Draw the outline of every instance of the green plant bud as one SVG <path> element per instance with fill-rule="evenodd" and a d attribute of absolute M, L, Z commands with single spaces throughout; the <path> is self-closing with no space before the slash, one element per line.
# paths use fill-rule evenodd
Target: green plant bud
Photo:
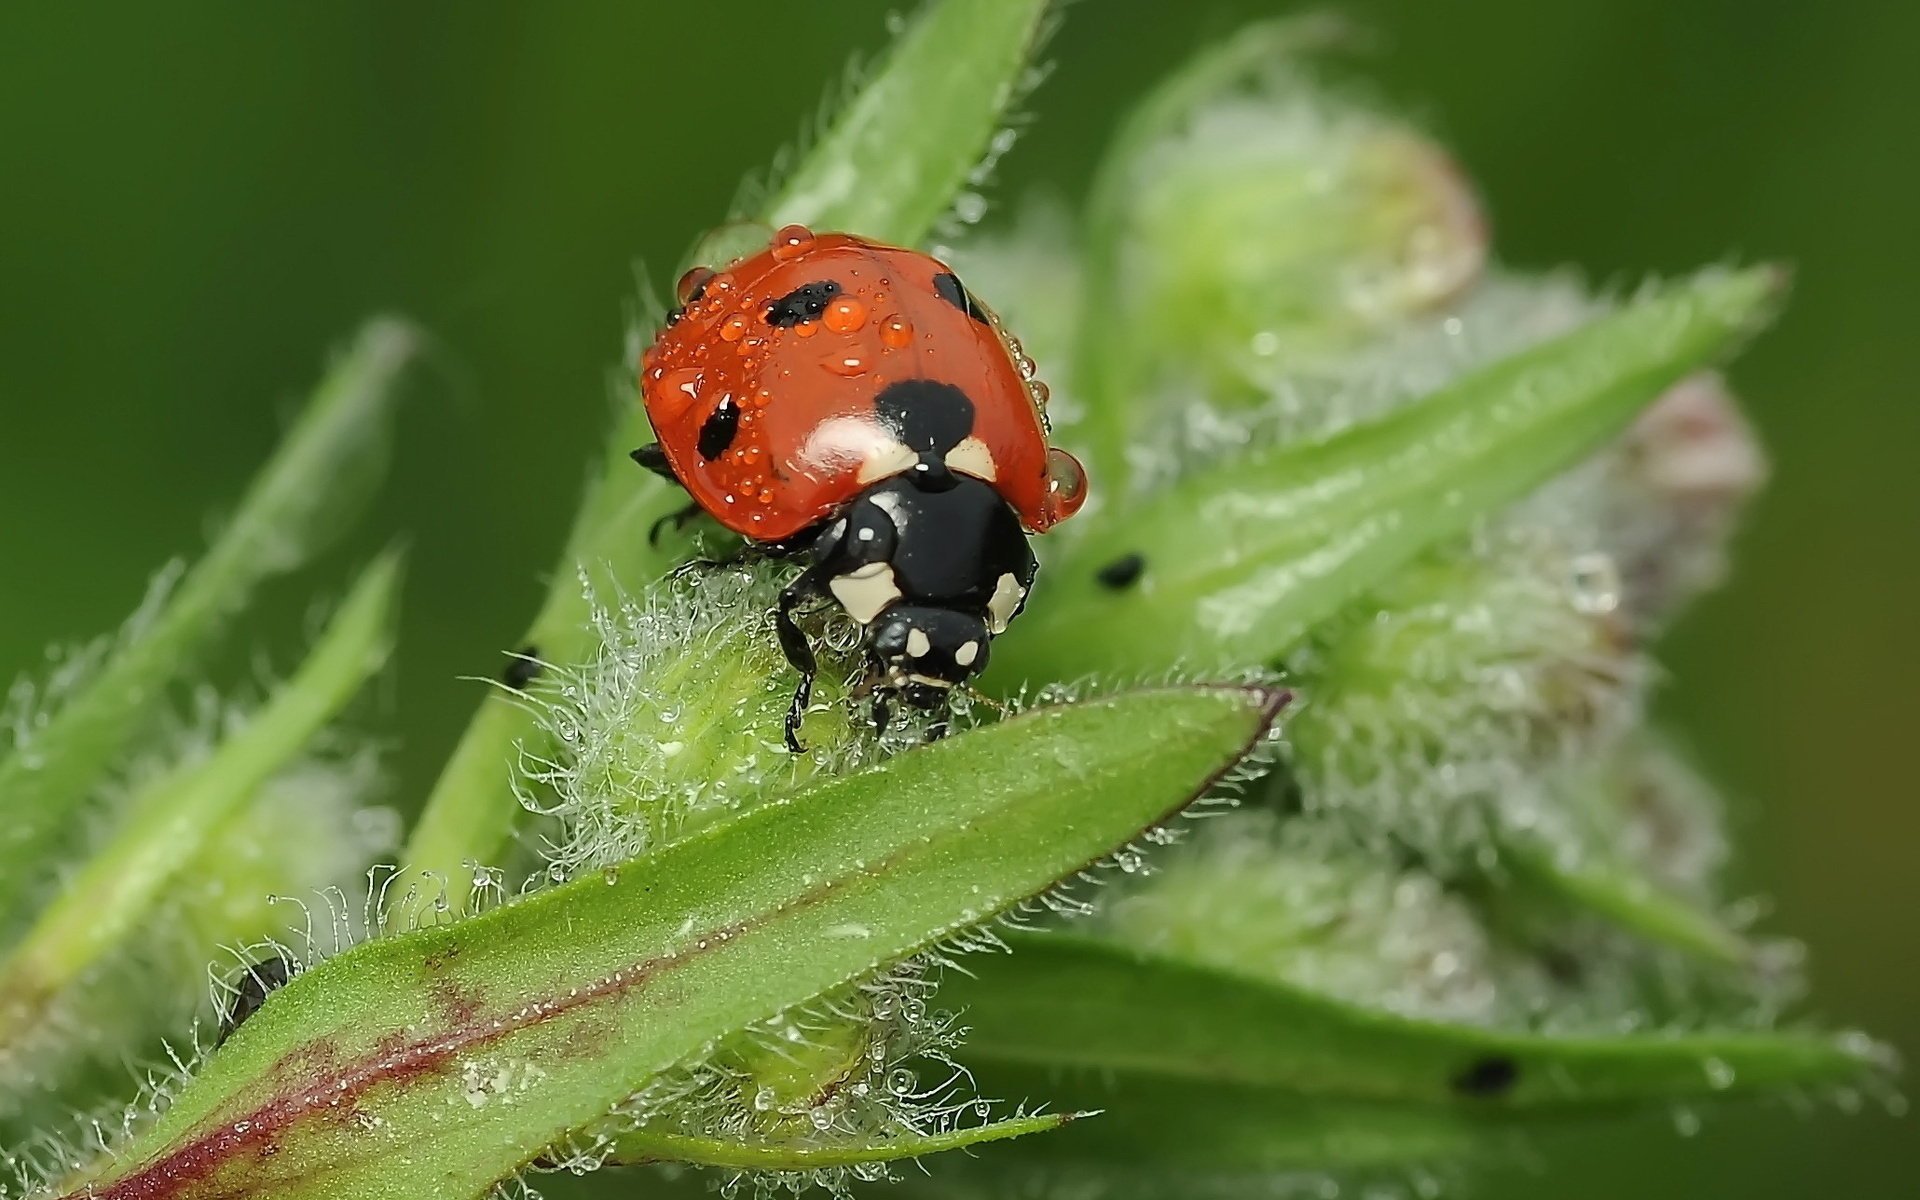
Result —
<path fill-rule="evenodd" d="M 1546 533 L 1490 532 L 1455 550 L 1435 553 L 1393 575 L 1373 592 L 1315 630 L 1287 662 L 1304 702 L 1289 725 L 1289 763 L 1306 810 L 1333 818 L 1370 845 L 1404 844 L 1449 861 L 1470 860 L 1497 837 L 1518 832 L 1562 842 L 1582 832 L 1536 781 L 1614 739 L 1638 717 L 1650 669 L 1617 617 L 1611 576 L 1595 582 L 1590 564 Z"/>
<path fill-rule="evenodd" d="M 223 964 L 218 953 L 224 948 L 238 951 L 274 940 L 299 950 L 306 927 L 300 913 L 275 899 L 306 900 L 328 890 L 351 899 L 349 908 L 358 908 L 366 890 L 366 865 L 392 853 L 398 842 L 401 821 L 393 810 L 368 804 L 382 783 L 376 755 L 366 750 L 335 758 L 316 758 L 296 764 L 269 781 L 243 814 L 215 835 L 209 847 L 182 876 L 166 900 L 166 918 L 180 930 L 180 964 L 202 986 L 210 963 L 215 974 L 237 974 L 247 964 L 231 954 Z"/>
<path fill-rule="evenodd" d="M 1276 366 L 1350 349 L 1371 331 L 1446 304 L 1476 280 L 1486 257 L 1486 234 L 1476 201 L 1453 162 L 1437 145 L 1396 122 L 1318 92 L 1303 80 L 1289 78 L 1254 95 L 1225 98 L 1194 115 L 1181 131 L 1148 149 L 1129 170 L 1133 198 L 1118 258 L 1123 327 L 1114 331 L 1166 372 L 1203 370 L 1215 402 L 1262 401 L 1266 388 L 1244 386 L 1273 378 Z"/>
<path fill-rule="evenodd" d="M 555 754 L 524 759 L 526 803 L 562 823 L 548 858 L 554 879 L 625 861 L 826 772 L 839 773 L 876 748 L 873 739 L 856 729 L 847 686 L 857 631 L 823 612 L 816 619 L 823 665 L 801 734 L 808 752 L 794 756 L 783 743 L 783 724 L 797 679 L 779 648 L 771 617 L 784 572 L 776 563 L 719 567 L 662 584 L 641 597 L 591 604 L 600 650 L 579 667 L 558 670 L 533 693 L 545 707 L 545 722 Z"/>
<path fill-rule="evenodd" d="M 1168 852 L 1151 875 L 1104 908 L 1102 932 L 1130 946 L 1273 979 L 1350 1002 L 1410 1016 L 1475 1025 L 1518 1024 L 1540 1009 L 1577 1002 L 1593 1006 L 1595 990 L 1575 991 L 1556 981 L 1548 964 L 1499 939 L 1470 899 L 1425 870 L 1396 867 L 1391 856 L 1358 849 L 1339 832 L 1324 825 L 1252 810 L 1208 822 L 1187 843 Z"/>
<path fill-rule="evenodd" d="M 1472 189 L 1444 150 L 1403 122 L 1318 83 L 1303 56 L 1320 37 L 1310 25 L 1286 21 L 1255 24 L 1185 67 L 1141 102 L 1103 166 L 1090 203 L 1090 281 L 1101 319 L 1085 326 L 1081 355 L 1092 401 L 1104 412 L 1100 451 L 1117 435 L 1136 449 L 1159 439 L 1169 416 L 1186 421 L 1267 402 L 1283 373 L 1354 348 L 1370 334 L 1449 303 L 1477 280 L 1488 255 L 1487 229 Z"/>
<path fill-rule="evenodd" d="M 1659 629 L 1692 598 L 1716 585 L 1726 572 L 1727 547 L 1746 503 L 1766 481 L 1766 458 L 1738 403 L 1717 374 L 1704 373 L 1676 384 L 1635 421 L 1614 449 L 1594 469 L 1596 525 L 1619 574 L 1623 611 L 1638 627 Z"/>

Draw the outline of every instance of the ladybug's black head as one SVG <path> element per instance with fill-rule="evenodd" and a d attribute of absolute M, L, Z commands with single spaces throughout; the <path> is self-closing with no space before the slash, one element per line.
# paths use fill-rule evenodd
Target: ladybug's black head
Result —
<path fill-rule="evenodd" d="M 886 610 L 869 630 L 868 651 L 886 686 L 912 707 L 934 708 L 952 687 L 965 682 L 983 670 L 988 660 L 989 631 L 983 617 L 954 609 L 900 603 Z"/>

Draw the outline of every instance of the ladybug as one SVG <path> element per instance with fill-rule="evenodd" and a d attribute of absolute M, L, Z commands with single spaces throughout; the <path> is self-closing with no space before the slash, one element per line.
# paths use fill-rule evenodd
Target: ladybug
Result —
<path fill-rule="evenodd" d="M 761 547 L 805 564 L 780 594 L 775 622 L 781 648 L 799 675 L 784 732 L 794 752 L 818 664 L 794 613 L 816 600 L 834 601 L 862 628 L 875 727 L 884 730 L 891 700 L 928 710 L 987 666 L 989 642 L 1023 609 L 1037 569 L 1026 535 L 1042 533 L 1076 513 L 1086 495 L 1086 475 L 1073 455 L 1049 445 L 1046 388 L 1017 342 L 945 264 L 931 256 L 850 236 L 787 226 L 765 248 L 719 271 L 697 267 L 680 278 L 675 309 L 641 360 L 641 392 L 657 443 L 634 451 L 635 460 L 684 487 L 697 510 Z"/>

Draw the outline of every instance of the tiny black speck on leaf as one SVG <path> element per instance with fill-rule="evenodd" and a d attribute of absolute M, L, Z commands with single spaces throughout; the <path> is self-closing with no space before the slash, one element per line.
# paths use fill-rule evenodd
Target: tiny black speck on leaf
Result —
<path fill-rule="evenodd" d="M 513 654 L 501 674 L 501 682 L 516 690 L 523 690 L 542 673 L 538 647 L 529 643 Z"/>
<path fill-rule="evenodd" d="M 1127 554 L 1110 562 L 1098 569 L 1096 577 L 1100 584 L 1111 590 L 1125 590 L 1138 582 L 1144 571 L 1146 564 L 1144 557 L 1136 552 Z"/>
<path fill-rule="evenodd" d="M 1512 1058 L 1502 1055 L 1490 1055 L 1474 1061 L 1452 1079 L 1452 1090 L 1463 1096 L 1479 1098 L 1493 1098 L 1509 1093 L 1518 1081 L 1519 1066 Z"/>

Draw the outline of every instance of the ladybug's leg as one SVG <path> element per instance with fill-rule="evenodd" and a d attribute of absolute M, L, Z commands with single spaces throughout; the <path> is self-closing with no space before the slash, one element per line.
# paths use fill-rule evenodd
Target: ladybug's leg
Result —
<path fill-rule="evenodd" d="M 676 533 L 681 532 L 704 512 L 698 505 L 691 502 L 684 506 L 669 512 L 654 521 L 649 528 L 648 540 L 651 546 L 658 547 L 664 534 L 670 531 Z"/>
<path fill-rule="evenodd" d="M 818 664 L 809 640 L 793 619 L 793 612 L 802 603 L 818 594 L 819 582 L 814 570 L 810 567 L 793 580 L 780 594 L 775 616 L 776 629 L 783 653 L 800 676 L 785 721 L 785 738 L 788 748 L 796 754 L 805 751 L 798 737 L 799 727 L 810 702 L 813 683 L 818 671 Z"/>
<path fill-rule="evenodd" d="M 630 456 L 636 463 L 671 483 L 682 485 L 680 481 L 671 468 L 663 450 L 656 442 L 638 448 L 630 452 Z"/>

